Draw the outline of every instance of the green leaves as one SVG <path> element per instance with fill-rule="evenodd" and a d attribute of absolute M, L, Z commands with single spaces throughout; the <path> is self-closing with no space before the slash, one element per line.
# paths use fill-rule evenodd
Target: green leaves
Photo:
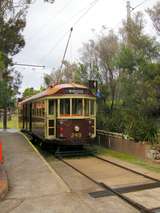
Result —
<path fill-rule="evenodd" d="M 150 16 L 154 26 L 158 34 L 160 35 L 160 2 L 156 2 L 158 3 L 151 9 L 148 9 L 147 11 Z"/>
<path fill-rule="evenodd" d="M 104 128 L 109 131 L 120 132 L 137 141 L 148 141 L 152 143 L 156 142 L 158 129 L 157 120 L 160 116 L 160 66 L 159 62 L 160 54 L 160 44 L 155 39 L 148 35 L 144 34 L 144 23 L 143 16 L 138 13 L 130 22 L 125 24 L 121 32 L 123 32 L 123 39 L 119 45 L 119 47 L 113 57 L 113 61 L 108 55 L 108 46 L 101 42 L 101 50 L 107 50 L 107 54 L 103 54 L 105 61 L 107 70 L 109 66 L 114 70 L 118 70 L 117 73 L 116 78 L 113 79 L 115 91 L 115 95 L 114 106 L 112 111 L 109 110 L 111 105 L 112 98 L 112 91 L 109 86 L 109 80 L 108 84 L 104 84 L 108 93 L 104 93 L 105 98 L 105 102 L 101 101 L 98 102 L 98 110 L 97 123 L 99 128 Z"/>
<path fill-rule="evenodd" d="M 6 81 L 0 81 L 0 108 L 4 108 L 8 106 L 12 103 L 12 98 L 11 100 L 12 93 L 11 89 L 8 85 Z"/>
<path fill-rule="evenodd" d="M 23 93 L 23 98 L 26 98 L 36 94 L 41 91 L 37 90 L 35 90 L 35 89 L 31 87 L 32 88 L 26 88 Z"/>

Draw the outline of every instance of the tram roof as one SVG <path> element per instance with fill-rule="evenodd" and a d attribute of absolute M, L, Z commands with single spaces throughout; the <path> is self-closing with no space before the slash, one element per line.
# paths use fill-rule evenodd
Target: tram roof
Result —
<path fill-rule="evenodd" d="M 19 103 L 22 104 L 29 101 L 36 99 L 37 99 L 48 96 L 56 94 L 59 91 L 67 88 L 82 89 L 88 89 L 88 87 L 86 87 L 86 86 L 74 83 L 65 83 L 67 84 L 63 84 L 51 85 L 45 90 L 24 100 Z"/>

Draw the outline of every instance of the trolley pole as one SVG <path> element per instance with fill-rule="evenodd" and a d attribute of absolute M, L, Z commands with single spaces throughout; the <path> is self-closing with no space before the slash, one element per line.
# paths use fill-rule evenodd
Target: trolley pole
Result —
<path fill-rule="evenodd" d="M 59 82 L 62 75 L 62 70 L 63 64 L 66 54 L 68 47 L 71 37 L 73 29 L 73 27 L 70 28 L 70 33 L 68 39 L 65 49 L 64 53 L 61 64 L 60 69 L 59 73 L 60 71 L 59 76 L 59 78 L 58 80 Z"/>

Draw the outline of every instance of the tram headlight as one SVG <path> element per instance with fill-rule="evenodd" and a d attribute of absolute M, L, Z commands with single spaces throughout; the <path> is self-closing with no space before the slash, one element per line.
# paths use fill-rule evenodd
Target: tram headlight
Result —
<path fill-rule="evenodd" d="M 89 119 L 89 125 L 93 124 L 92 123 L 91 119 L 90 121 Z"/>
<path fill-rule="evenodd" d="M 75 132 L 79 132 L 80 128 L 79 126 L 75 126 L 74 128 Z"/>
<path fill-rule="evenodd" d="M 60 120 L 60 125 L 63 125 L 64 121 L 63 123 L 63 120 Z"/>
<path fill-rule="evenodd" d="M 64 134 L 60 133 L 60 137 L 63 137 L 63 135 Z"/>

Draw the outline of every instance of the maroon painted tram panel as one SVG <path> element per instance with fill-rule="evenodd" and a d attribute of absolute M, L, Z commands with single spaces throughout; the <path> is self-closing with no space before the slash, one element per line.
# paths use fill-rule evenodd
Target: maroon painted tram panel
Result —
<path fill-rule="evenodd" d="M 86 119 L 77 119 L 71 120 L 73 119 L 68 119 L 62 120 L 58 120 L 57 125 L 57 136 L 58 138 L 62 138 L 70 140 L 80 140 L 84 138 L 88 139 L 91 138 L 91 135 L 94 134 L 94 120 Z M 76 129 L 79 129 L 77 132 Z"/>

